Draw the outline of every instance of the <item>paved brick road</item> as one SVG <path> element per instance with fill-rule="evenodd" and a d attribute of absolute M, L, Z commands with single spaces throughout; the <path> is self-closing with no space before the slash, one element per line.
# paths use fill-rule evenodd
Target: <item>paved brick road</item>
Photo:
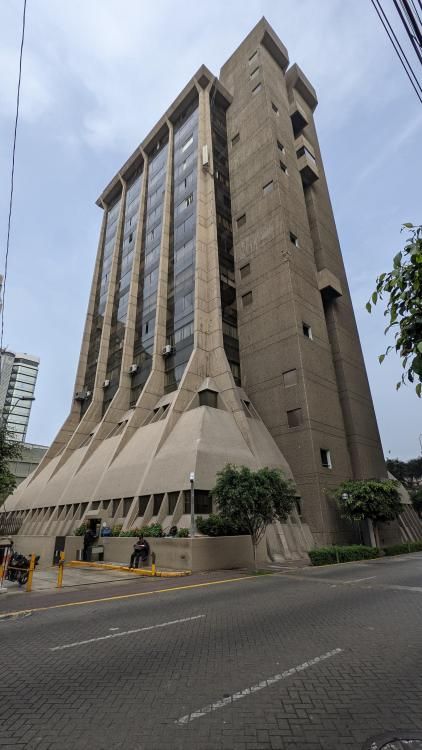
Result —
<path fill-rule="evenodd" d="M 170 591 L 160 594 L 36 612 L 29 617 L 0 621 L 0 748 L 35 748 L 39 750 L 125 748 L 129 750 L 330 750 L 360 748 L 367 737 L 393 729 L 422 730 L 422 554 L 395 559 L 261 577 L 206 587 Z M 123 584 L 112 592 L 125 593 L 129 589 Z"/>

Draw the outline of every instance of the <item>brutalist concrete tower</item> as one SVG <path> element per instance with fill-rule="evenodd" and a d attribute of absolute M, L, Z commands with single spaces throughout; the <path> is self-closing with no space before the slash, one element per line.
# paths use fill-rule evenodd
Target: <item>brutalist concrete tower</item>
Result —
<path fill-rule="evenodd" d="M 266 465 L 281 467 L 298 485 L 298 503 L 289 528 L 269 531 L 268 548 L 274 559 L 296 541 L 298 528 L 304 541 L 327 542 L 352 538 L 329 497 L 329 489 L 347 478 L 386 476 L 379 435 L 327 187 L 313 116 L 318 101 L 313 87 L 296 63 L 289 68 L 288 52 L 266 20 L 262 19 L 222 68 L 219 79 L 203 65 L 99 197 L 103 219 L 71 411 L 40 466 L 8 502 L 22 519 L 24 533 L 67 533 L 82 520 L 96 516 L 128 528 L 157 520 L 165 526 L 183 524 L 190 509 L 189 474 L 195 471 L 195 512 L 208 514 L 213 506 L 209 494 L 217 472 L 227 461 L 256 468 Z"/>

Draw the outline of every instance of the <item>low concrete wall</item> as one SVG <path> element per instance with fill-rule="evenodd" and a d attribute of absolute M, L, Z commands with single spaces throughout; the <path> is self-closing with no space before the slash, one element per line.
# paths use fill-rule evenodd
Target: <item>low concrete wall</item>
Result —
<path fill-rule="evenodd" d="M 53 563 L 53 559 L 56 536 L 22 535 L 13 535 L 15 550 L 27 557 L 33 553 L 40 556 L 38 567 L 43 568 L 50 567 Z"/>
<path fill-rule="evenodd" d="M 157 568 L 173 570 L 190 570 L 194 571 L 238 568 L 251 566 L 253 562 L 252 546 L 249 536 L 235 536 L 231 537 L 195 537 L 193 540 L 189 538 L 148 538 L 151 552 L 155 552 Z M 125 564 L 129 563 L 136 537 L 103 537 L 101 543 L 104 547 L 104 561 Z M 83 548 L 83 537 L 66 537 L 65 556 L 66 560 L 76 559 L 76 550 Z"/>

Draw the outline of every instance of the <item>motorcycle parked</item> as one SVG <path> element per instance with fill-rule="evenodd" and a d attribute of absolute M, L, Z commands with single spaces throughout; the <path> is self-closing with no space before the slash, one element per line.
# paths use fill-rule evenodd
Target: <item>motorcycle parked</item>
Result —
<path fill-rule="evenodd" d="M 6 572 L 6 579 L 12 582 L 16 582 L 21 586 L 26 584 L 28 580 L 29 575 L 30 559 L 17 552 L 13 552 L 9 560 Z M 37 566 L 40 556 L 38 555 L 35 559 L 35 566 Z"/>

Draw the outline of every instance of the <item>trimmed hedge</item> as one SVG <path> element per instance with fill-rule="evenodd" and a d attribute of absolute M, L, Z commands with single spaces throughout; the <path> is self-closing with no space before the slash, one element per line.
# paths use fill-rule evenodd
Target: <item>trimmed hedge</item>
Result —
<path fill-rule="evenodd" d="M 236 524 L 218 514 L 210 514 L 206 519 L 199 515 L 196 519 L 196 523 L 198 531 L 206 536 L 216 537 L 219 536 L 230 536 L 248 534 L 248 530 L 243 530 Z"/>
<path fill-rule="evenodd" d="M 312 565 L 317 566 L 367 559 L 372 559 L 378 557 L 379 551 L 377 548 L 361 545 L 339 546 L 336 545 L 318 548 L 308 552 Z"/>
<path fill-rule="evenodd" d="M 117 535 L 120 537 L 137 537 L 141 536 L 146 537 L 163 537 L 164 535 L 161 524 L 155 523 L 148 526 L 144 526 L 139 528 L 135 528 L 125 531 L 120 531 Z M 115 536 L 114 532 L 112 535 Z"/>
<path fill-rule="evenodd" d="M 398 544 L 387 547 L 383 549 L 386 556 L 392 556 L 420 551 L 422 551 L 422 540 L 417 542 L 411 542 Z"/>

